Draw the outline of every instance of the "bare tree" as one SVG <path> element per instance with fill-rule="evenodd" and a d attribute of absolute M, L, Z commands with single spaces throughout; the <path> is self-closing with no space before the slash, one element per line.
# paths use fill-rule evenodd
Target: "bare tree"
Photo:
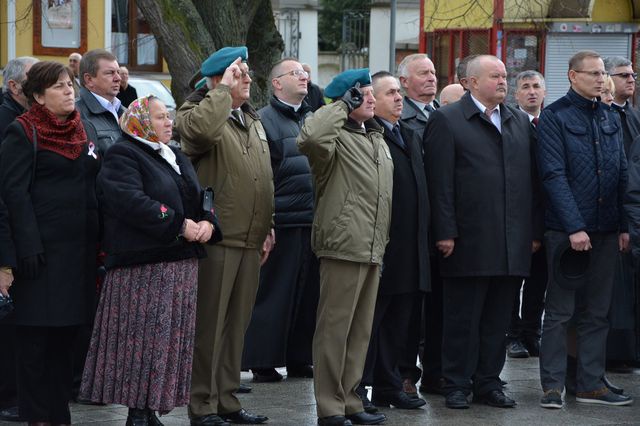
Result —
<path fill-rule="evenodd" d="M 171 89 L 178 105 L 182 103 L 189 92 L 188 82 L 205 58 L 218 48 L 234 45 L 247 45 L 249 52 L 249 62 L 256 75 L 252 92 L 252 100 L 257 106 L 266 103 L 268 88 L 268 74 L 272 66 L 280 57 L 284 48 L 282 38 L 278 32 L 273 17 L 273 12 L 270 0 L 138 0 L 137 4 L 147 21 L 166 59 L 172 78 Z"/>

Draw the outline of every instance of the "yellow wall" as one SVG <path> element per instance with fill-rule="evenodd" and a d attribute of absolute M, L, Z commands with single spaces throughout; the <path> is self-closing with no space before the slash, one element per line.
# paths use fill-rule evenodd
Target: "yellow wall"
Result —
<path fill-rule="evenodd" d="M 428 32 L 439 29 L 488 28 L 492 27 L 493 11 L 493 0 L 480 0 L 472 2 L 465 0 L 457 0 L 439 1 L 423 0 L 425 4 L 424 17 L 424 31 Z M 550 0 L 527 1 L 519 0 L 504 0 L 504 23 L 511 28 L 515 26 L 522 27 L 517 23 L 536 22 L 549 21 L 548 14 Z M 605 22 L 634 22 L 631 0 L 594 0 L 591 18 L 578 19 L 582 21 Z"/>
<path fill-rule="evenodd" d="M 16 0 L 16 56 L 33 56 L 33 27 L 32 0 Z M 97 48 L 103 48 L 105 44 L 104 35 L 104 0 L 87 0 L 88 5 L 87 18 L 87 50 L 91 50 Z M 67 63 L 67 56 L 54 56 L 38 55 L 37 57 L 42 60 L 53 60 Z M 6 57 L 3 57 L 3 63 L 6 63 Z"/>
<path fill-rule="evenodd" d="M 479 0 L 472 2 L 464 0 L 432 1 L 425 0 L 424 17 L 424 27 L 427 32 L 439 29 L 472 28 L 491 28 L 493 20 L 493 0 Z"/>
<path fill-rule="evenodd" d="M 631 1 L 627 0 L 596 0 L 592 12 L 592 22 L 632 22 L 633 20 Z"/>

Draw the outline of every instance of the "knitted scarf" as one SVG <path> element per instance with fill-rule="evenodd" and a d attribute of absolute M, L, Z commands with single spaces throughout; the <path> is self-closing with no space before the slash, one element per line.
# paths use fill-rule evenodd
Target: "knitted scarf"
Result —
<path fill-rule="evenodd" d="M 80 118 L 80 114 L 76 109 L 71 113 L 66 121 L 62 122 L 49 110 L 38 103 L 33 103 L 29 110 L 17 118 L 23 127 L 29 140 L 33 143 L 33 129 L 36 128 L 38 148 L 48 150 L 73 160 L 77 159 L 80 155 L 87 141 L 87 136 Z"/>

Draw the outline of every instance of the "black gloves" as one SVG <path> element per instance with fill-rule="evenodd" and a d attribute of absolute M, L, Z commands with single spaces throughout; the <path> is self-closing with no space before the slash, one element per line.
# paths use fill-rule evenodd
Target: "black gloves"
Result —
<path fill-rule="evenodd" d="M 38 255 L 29 256 L 24 258 L 20 260 L 18 270 L 19 277 L 26 279 L 36 279 L 40 273 L 40 268 L 44 263 L 44 254 L 36 254 Z"/>
<path fill-rule="evenodd" d="M 362 104 L 364 99 L 359 89 L 355 87 L 352 87 L 343 95 L 341 99 L 347 106 L 349 110 L 349 113 L 356 109 Z"/>

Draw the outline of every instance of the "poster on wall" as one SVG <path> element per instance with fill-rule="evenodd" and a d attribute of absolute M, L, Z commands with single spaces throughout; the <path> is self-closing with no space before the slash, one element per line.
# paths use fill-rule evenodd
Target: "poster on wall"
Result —
<path fill-rule="evenodd" d="M 83 50 L 83 43 L 86 47 L 86 0 L 36 0 L 34 4 L 34 54 L 44 54 L 63 55 L 74 51 Z"/>

